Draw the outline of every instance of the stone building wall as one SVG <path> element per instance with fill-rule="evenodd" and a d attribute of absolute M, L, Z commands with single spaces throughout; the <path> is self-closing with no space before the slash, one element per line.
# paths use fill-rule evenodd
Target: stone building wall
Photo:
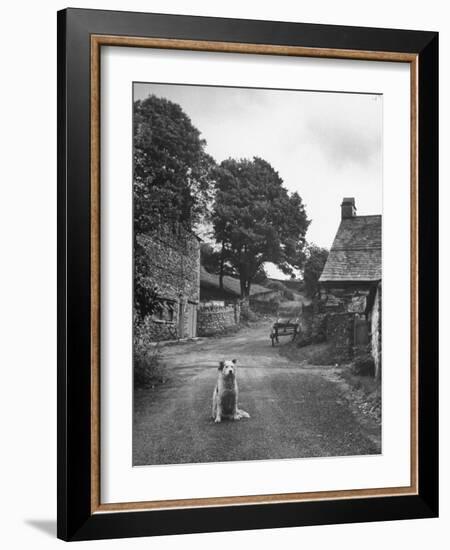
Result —
<path fill-rule="evenodd" d="M 135 321 L 135 332 L 134 334 L 135 346 L 151 343 L 172 340 L 176 340 L 178 337 L 178 327 L 177 322 L 156 321 L 150 317 L 147 317 L 143 320 Z"/>
<path fill-rule="evenodd" d="M 196 236 L 177 225 L 178 226 L 162 226 L 156 231 L 148 235 L 137 235 L 138 242 L 143 246 L 147 253 L 148 276 L 151 281 L 158 285 L 160 295 L 166 299 L 179 300 L 180 294 L 186 299 L 198 303 L 200 291 L 200 275 L 199 271 L 200 263 L 200 244 Z"/>
<path fill-rule="evenodd" d="M 200 243 L 196 236 L 179 225 L 162 225 L 151 234 L 137 235 L 137 243 L 144 249 L 145 269 L 149 285 L 157 285 L 158 291 L 159 308 L 150 318 L 146 319 L 145 325 L 153 341 L 171 340 L 196 335 L 196 312 L 198 305 L 200 293 Z"/>
<path fill-rule="evenodd" d="M 355 285 L 335 286 L 321 286 L 318 298 L 318 306 L 320 310 L 330 312 L 342 313 L 346 312 L 365 313 L 370 293 L 370 289 L 356 284 Z"/>
<path fill-rule="evenodd" d="M 199 336 L 212 336 L 223 332 L 231 328 L 239 326 L 240 318 L 240 308 L 238 302 L 234 305 L 228 306 L 208 306 L 199 308 L 198 313 L 197 331 Z"/>
<path fill-rule="evenodd" d="M 381 292 L 382 294 L 381 282 L 378 286 L 375 297 L 370 319 L 371 325 L 371 351 L 375 365 L 375 376 L 380 379 L 381 373 L 382 349 L 381 326 L 382 318 L 381 313 L 382 297 Z"/>
<path fill-rule="evenodd" d="M 336 353 L 336 361 L 340 362 L 371 354 L 375 363 L 375 374 L 379 376 L 381 365 L 381 283 L 379 284 L 374 297 L 374 287 L 356 283 L 339 286 L 335 285 L 322 285 L 313 306 L 315 312 L 313 316 L 318 317 L 317 323 L 322 323 L 325 330 L 325 339 L 333 345 Z M 317 340 L 317 335 L 312 329 L 312 338 Z M 361 323 L 366 323 L 366 327 L 360 327 Z M 356 328 L 359 335 L 357 340 L 356 335 Z M 365 332 L 366 336 L 360 336 Z M 361 334 L 360 329 L 364 329 Z"/>

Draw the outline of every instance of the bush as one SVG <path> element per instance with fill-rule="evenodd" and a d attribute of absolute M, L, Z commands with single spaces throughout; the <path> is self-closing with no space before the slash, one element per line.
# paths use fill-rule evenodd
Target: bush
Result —
<path fill-rule="evenodd" d="M 370 356 L 365 356 L 360 358 L 356 359 L 352 366 L 352 374 L 360 376 L 375 376 L 375 364 L 373 358 Z"/>
<path fill-rule="evenodd" d="M 271 281 L 264 285 L 269 289 L 280 292 L 281 296 L 286 300 L 292 301 L 295 300 L 295 296 L 293 292 L 293 291 L 288 288 L 280 281 Z"/>
<path fill-rule="evenodd" d="M 279 281 L 275 281 L 271 280 L 272 281 L 267 282 L 264 286 L 273 290 L 277 290 L 283 292 L 287 289 L 286 288 L 283 283 Z"/>
<path fill-rule="evenodd" d="M 307 254 L 307 258 L 305 262 L 303 275 L 304 277 L 304 286 L 306 293 L 309 297 L 313 297 L 318 289 L 318 281 L 321 275 L 327 259 L 329 252 L 326 248 L 322 248 L 312 244 L 308 247 Z"/>
<path fill-rule="evenodd" d="M 291 290 L 287 289 L 283 292 L 283 296 L 286 300 L 293 301 L 295 300 L 295 296 L 293 292 Z"/>
<path fill-rule="evenodd" d="M 158 345 L 152 347 L 152 349 L 145 351 L 143 350 L 135 351 L 134 356 L 134 387 L 145 387 L 154 386 L 165 382 L 165 371 L 163 363 L 161 361 L 161 351 Z"/>
<path fill-rule="evenodd" d="M 258 320 L 259 316 L 249 307 L 242 307 L 241 310 L 240 319 L 242 323 L 254 322 Z"/>
<path fill-rule="evenodd" d="M 148 327 L 148 318 L 143 320 L 135 315 L 134 324 L 134 342 L 133 355 L 134 387 L 146 387 L 153 386 L 165 382 L 165 366 L 161 359 L 161 354 L 160 345 L 150 342 Z"/>

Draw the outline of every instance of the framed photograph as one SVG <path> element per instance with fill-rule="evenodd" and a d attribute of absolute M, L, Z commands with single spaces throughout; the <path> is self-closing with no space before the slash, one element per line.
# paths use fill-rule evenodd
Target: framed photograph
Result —
<path fill-rule="evenodd" d="M 74 9 L 58 12 L 58 537 L 77 540 L 434 517 L 438 514 L 437 206 L 438 191 L 438 34 L 430 32 Z"/>

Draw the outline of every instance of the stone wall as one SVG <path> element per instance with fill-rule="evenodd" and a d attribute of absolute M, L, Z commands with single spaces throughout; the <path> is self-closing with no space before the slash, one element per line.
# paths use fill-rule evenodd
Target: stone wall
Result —
<path fill-rule="evenodd" d="M 353 322 L 354 314 L 350 313 L 320 312 L 315 303 L 308 306 L 304 306 L 301 314 L 299 318 L 299 333 L 296 340 L 298 347 L 305 346 L 326 341 L 334 348 L 335 354 L 335 362 L 339 363 L 351 359 L 353 352 Z"/>
<path fill-rule="evenodd" d="M 371 351 L 375 365 L 375 376 L 379 379 L 381 376 L 382 349 L 381 326 L 382 317 L 381 315 L 382 301 L 381 292 L 382 294 L 381 282 L 378 286 L 375 297 L 370 319 L 371 325 Z"/>
<path fill-rule="evenodd" d="M 335 353 L 335 362 L 338 363 L 344 362 L 350 360 L 353 356 L 354 324 L 354 313 L 331 313 L 326 316 L 326 340 L 333 346 Z"/>
<path fill-rule="evenodd" d="M 158 287 L 159 308 L 145 323 L 151 337 L 152 341 L 172 340 L 196 335 L 196 310 L 198 306 L 200 291 L 200 243 L 196 236 L 179 225 L 161 225 L 158 229 L 149 234 L 142 234 L 137 236 L 137 242 L 143 256 L 145 265 L 144 269 L 149 285 Z"/>
<path fill-rule="evenodd" d="M 239 326 L 240 318 L 240 307 L 238 303 L 234 305 L 228 306 L 211 306 L 199 307 L 198 312 L 197 331 L 199 336 L 211 336 L 222 333 L 229 329 Z"/>
<path fill-rule="evenodd" d="M 299 332 L 296 340 L 298 346 L 305 346 L 310 344 L 323 342 L 326 338 L 326 322 L 327 314 L 319 313 L 314 303 L 307 306 L 303 306 L 302 311 L 299 317 Z"/>

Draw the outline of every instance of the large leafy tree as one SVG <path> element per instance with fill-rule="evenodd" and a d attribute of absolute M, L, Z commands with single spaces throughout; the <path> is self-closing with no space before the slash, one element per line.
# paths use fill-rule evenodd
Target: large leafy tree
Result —
<path fill-rule="evenodd" d="M 135 234 L 144 233 L 163 222 L 179 222 L 191 229 L 198 222 L 202 220 L 212 199 L 212 169 L 216 163 L 205 151 L 206 141 L 200 138 L 200 133 L 179 105 L 164 98 L 151 95 L 144 100 L 134 101 L 134 127 L 133 144 L 134 166 L 134 208 Z"/>
<path fill-rule="evenodd" d="M 328 249 L 317 246 L 318 245 L 311 244 L 307 248 L 303 274 L 305 287 L 305 290 L 308 296 L 313 297 L 318 288 L 318 282 L 326 262 L 329 253 Z"/>
<path fill-rule="evenodd" d="M 240 279 L 242 298 L 249 297 L 252 282 L 261 272 L 265 262 L 274 262 L 285 274 L 291 274 L 293 270 L 302 268 L 304 258 L 305 236 L 309 223 L 301 197 L 296 193 L 289 194 L 280 176 L 268 162 L 255 156 L 252 160 L 236 160 L 230 159 L 223 161 L 217 170 L 215 199 L 212 217 L 215 239 L 220 246 L 223 259 L 229 270 Z"/>
<path fill-rule="evenodd" d="M 223 277 L 227 275 L 234 276 L 237 274 L 236 269 L 226 261 L 226 251 L 224 247 L 219 248 L 215 247 L 208 243 L 202 243 L 200 248 L 201 256 L 201 265 L 210 273 L 219 275 L 219 285 L 222 290 L 223 288 Z M 255 275 L 253 282 L 257 284 L 265 284 L 268 280 L 266 271 L 262 265 Z"/>
<path fill-rule="evenodd" d="M 188 229 L 194 229 L 195 225 L 203 220 L 208 210 L 207 206 L 212 200 L 213 187 L 212 172 L 216 162 L 205 152 L 206 142 L 200 137 L 200 133 L 179 105 L 166 99 L 151 95 L 144 100 L 134 101 L 133 149 L 134 171 L 133 191 L 134 197 L 134 251 L 135 255 L 134 298 L 135 311 L 139 318 L 143 318 L 153 313 L 158 304 L 158 289 L 150 277 L 146 251 L 139 242 L 138 235 L 147 233 L 162 224 L 181 224 Z"/>

